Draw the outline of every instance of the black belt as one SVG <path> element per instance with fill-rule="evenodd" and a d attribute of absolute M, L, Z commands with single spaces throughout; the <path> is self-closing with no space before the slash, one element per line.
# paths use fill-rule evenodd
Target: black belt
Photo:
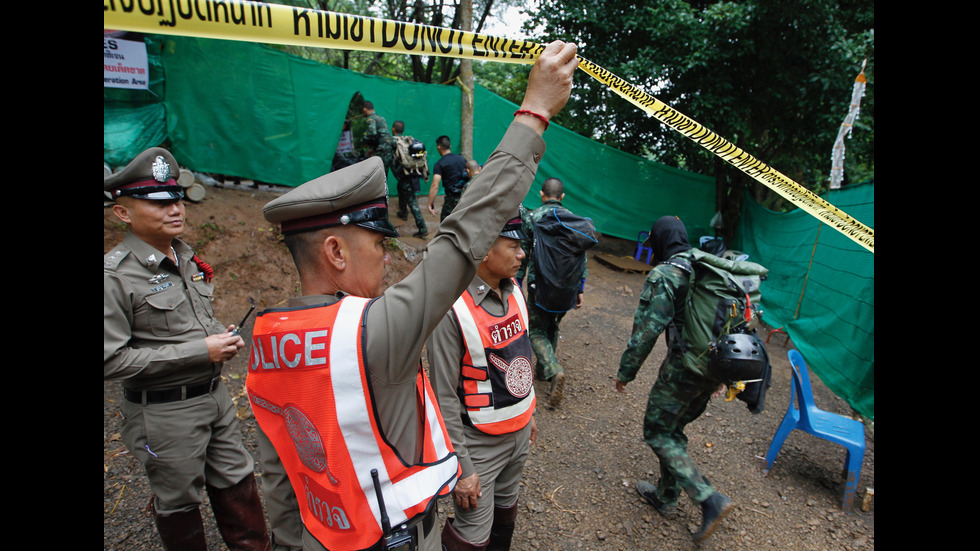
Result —
<path fill-rule="evenodd" d="M 213 392 L 217 387 L 220 381 L 220 377 L 217 377 L 207 382 L 195 385 L 185 385 L 178 387 L 168 389 L 152 390 L 146 390 L 142 391 L 138 390 L 124 388 L 124 395 L 127 400 L 133 403 L 146 405 L 151 404 L 167 403 L 189 399 Z"/>

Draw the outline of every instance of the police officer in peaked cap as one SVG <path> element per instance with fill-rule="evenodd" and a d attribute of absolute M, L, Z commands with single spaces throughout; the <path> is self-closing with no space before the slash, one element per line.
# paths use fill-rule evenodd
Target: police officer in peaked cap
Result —
<path fill-rule="evenodd" d="M 254 461 L 244 447 L 232 400 L 221 379 L 222 362 L 232 359 L 244 345 L 242 339 L 215 319 L 212 303 L 214 295 L 213 270 L 180 239 L 186 221 L 182 189 L 174 179 L 179 166 L 168 150 L 153 147 L 141 153 L 121 171 L 104 178 L 104 193 L 115 201 L 112 211 L 128 230 L 122 242 L 104 256 L 104 380 L 120 380 L 124 398 L 121 404 L 124 420 L 121 433 L 127 448 L 145 467 L 153 495 L 152 504 L 158 530 L 166 549 L 207 549 L 201 515 L 202 489 L 206 488 L 220 532 L 231 549 L 266 549 L 270 542 L 253 472 Z"/>

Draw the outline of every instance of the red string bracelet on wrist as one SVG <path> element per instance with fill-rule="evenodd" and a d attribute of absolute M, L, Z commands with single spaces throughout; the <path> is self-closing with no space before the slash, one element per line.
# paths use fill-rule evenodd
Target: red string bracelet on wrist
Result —
<path fill-rule="evenodd" d="M 514 116 L 521 115 L 529 115 L 537 118 L 542 121 L 545 125 L 545 129 L 547 129 L 550 123 L 549 120 L 542 115 L 536 113 L 529 110 L 518 110 L 514 112 Z"/>

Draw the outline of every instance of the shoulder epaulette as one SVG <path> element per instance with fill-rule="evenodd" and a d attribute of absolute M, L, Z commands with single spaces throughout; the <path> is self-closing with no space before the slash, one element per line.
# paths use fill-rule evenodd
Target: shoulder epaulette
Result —
<path fill-rule="evenodd" d="M 115 271 L 124 258 L 132 252 L 129 249 L 121 246 L 118 246 L 104 255 L 104 270 Z"/>

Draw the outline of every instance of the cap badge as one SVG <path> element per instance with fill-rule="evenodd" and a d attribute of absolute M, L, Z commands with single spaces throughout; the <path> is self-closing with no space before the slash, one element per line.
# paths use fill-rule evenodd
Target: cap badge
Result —
<path fill-rule="evenodd" d="M 162 183 L 170 180 L 171 174 L 169 165 L 166 161 L 163 156 L 157 156 L 152 165 L 152 174 L 155 180 Z"/>
<path fill-rule="evenodd" d="M 350 223 L 350 217 L 346 214 L 341 216 L 340 220 L 341 224 L 346 225 Z"/>

